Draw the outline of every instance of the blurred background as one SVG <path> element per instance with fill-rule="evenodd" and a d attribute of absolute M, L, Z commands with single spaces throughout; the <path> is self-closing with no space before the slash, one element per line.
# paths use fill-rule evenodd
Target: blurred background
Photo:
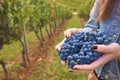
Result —
<path fill-rule="evenodd" d="M 64 37 L 63 33 L 65 29 L 72 28 L 80 28 L 84 27 L 84 25 L 89 18 L 89 14 L 95 0 L 0 0 L 0 80 L 87 80 L 88 73 L 78 73 L 68 72 L 68 66 L 62 66 L 60 62 L 60 58 L 57 51 L 54 49 L 55 45 L 59 43 Z"/>

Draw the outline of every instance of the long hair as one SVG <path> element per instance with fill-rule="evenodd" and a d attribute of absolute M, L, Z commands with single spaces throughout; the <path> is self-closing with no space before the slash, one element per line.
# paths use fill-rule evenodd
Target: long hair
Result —
<path fill-rule="evenodd" d="M 96 21 L 99 22 L 99 21 L 103 21 L 110 17 L 112 15 L 113 11 L 119 0 L 99 0 L 100 2 L 100 13 L 99 13 Z"/>

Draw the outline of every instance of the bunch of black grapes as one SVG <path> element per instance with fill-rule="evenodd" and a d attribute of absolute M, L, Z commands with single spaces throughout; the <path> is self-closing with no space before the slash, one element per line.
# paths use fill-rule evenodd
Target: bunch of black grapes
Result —
<path fill-rule="evenodd" d="M 68 61 L 68 64 L 71 69 L 74 65 L 78 64 L 80 65 L 85 64 L 89 64 L 99 58 L 102 54 L 102 53 L 95 51 L 91 49 L 92 45 L 97 44 L 103 44 L 108 45 L 110 43 L 111 39 L 112 38 L 110 38 L 106 35 L 105 35 L 102 33 L 98 31 L 93 31 L 89 32 L 79 32 L 66 39 L 63 44 L 62 47 L 61 51 L 59 51 L 60 58 L 63 60 Z"/>

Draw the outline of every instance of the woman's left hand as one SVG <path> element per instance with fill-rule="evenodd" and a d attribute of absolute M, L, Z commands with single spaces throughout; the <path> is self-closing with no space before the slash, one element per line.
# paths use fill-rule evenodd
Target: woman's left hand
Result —
<path fill-rule="evenodd" d="M 69 69 L 69 71 L 76 72 L 89 72 L 100 66 L 105 64 L 113 59 L 118 58 L 120 58 L 120 45 L 117 43 L 112 43 L 108 45 L 95 45 L 91 48 L 94 50 L 102 53 L 104 54 L 95 61 L 90 64 L 80 65 L 76 65 L 72 68 L 74 69 Z"/>

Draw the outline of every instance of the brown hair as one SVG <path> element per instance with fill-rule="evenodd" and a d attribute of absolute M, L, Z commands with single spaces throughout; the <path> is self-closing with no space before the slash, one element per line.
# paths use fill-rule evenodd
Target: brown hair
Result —
<path fill-rule="evenodd" d="M 99 21 L 103 21 L 108 18 L 112 15 L 113 11 L 119 0 L 99 0 L 100 2 L 100 12 L 98 16 L 96 21 L 99 22 Z"/>

